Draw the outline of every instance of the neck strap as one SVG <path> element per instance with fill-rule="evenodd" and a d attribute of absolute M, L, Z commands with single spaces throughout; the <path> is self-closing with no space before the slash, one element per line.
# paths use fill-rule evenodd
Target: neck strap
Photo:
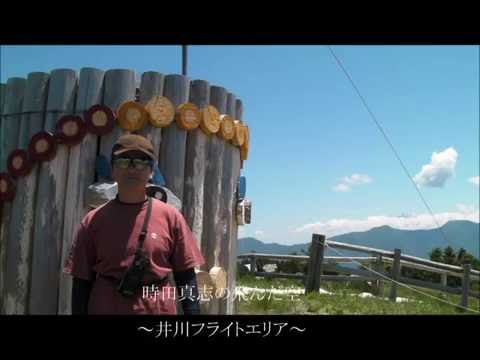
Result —
<path fill-rule="evenodd" d="M 137 246 L 136 253 L 140 253 L 141 249 L 142 249 L 145 238 L 146 238 L 148 225 L 151 213 L 152 205 L 152 198 L 148 197 L 147 211 L 142 228 L 141 232 L 139 236 L 139 240 Z"/>

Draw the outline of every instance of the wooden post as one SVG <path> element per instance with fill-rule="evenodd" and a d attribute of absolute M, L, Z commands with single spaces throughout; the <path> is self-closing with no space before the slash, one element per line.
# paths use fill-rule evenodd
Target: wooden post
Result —
<path fill-rule="evenodd" d="M 7 82 L 5 90 L 2 123 L 2 132 L 3 140 L 0 144 L 0 172 L 5 172 L 7 169 L 6 161 L 9 153 L 17 147 L 21 116 L 19 114 L 22 110 L 23 101 L 26 83 L 26 80 L 22 78 L 10 78 Z M 19 251 L 18 244 L 9 242 L 9 224 L 12 207 L 12 203 L 4 203 L 2 210 L 2 215 L 0 227 L 0 299 L 2 303 L 1 313 L 6 314 L 14 314 L 15 312 L 16 264 L 7 253 L 14 251 Z"/>
<path fill-rule="evenodd" d="M 204 191 L 207 149 L 209 138 L 200 128 L 187 132 L 186 149 L 185 172 L 185 178 L 183 200 L 183 211 L 185 218 L 195 237 L 200 248 L 201 246 L 203 223 Z M 191 83 L 190 96 L 190 101 L 200 109 L 209 104 L 210 92 L 210 87 L 208 82 L 203 80 L 196 80 Z"/>
<path fill-rule="evenodd" d="M 140 103 L 146 105 L 150 99 L 151 99 L 155 96 L 160 96 L 163 94 L 164 82 L 164 75 L 157 72 L 150 71 L 142 74 L 140 88 Z M 154 148 L 154 152 L 158 160 L 158 158 L 162 136 L 162 129 L 154 127 L 148 122 L 143 129 L 139 131 L 139 134 L 144 136 L 149 139 L 152 143 Z"/>
<path fill-rule="evenodd" d="M 460 307 L 461 306 L 465 308 L 468 308 L 468 304 L 470 287 L 470 279 L 471 265 L 469 264 L 464 264 L 463 267 L 464 271 L 464 275 L 462 281 L 462 295 L 460 303 Z M 465 309 L 461 309 L 461 311 L 466 311 Z"/>
<path fill-rule="evenodd" d="M 255 273 L 257 270 L 256 262 L 256 258 L 253 254 L 251 257 L 250 255 L 250 271 L 251 273 Z"/>
<path fill-rule="evenodd" d="M 162 129 L 162 139 L 160 149 L 160 156 L 159 160 L 160 170 L 165 179 L 166 185 L 178 198 L 183 204 L 184 173 L 185 167 L 186 131 L 179 128 L 175 122 L 169 126 Z M 176 108 L 181 104 L 186 102 L 189 98 L 189 79 L 181 75 L 174 74 L 165 76 L 164 96 L 168 98 Z"/>
<path fill-rule="evenodd" d="M 68 175 L 65 199 L 65 211 L 63 233 L 62 256 L 60 264 L 58 304 L 58 314 L 71 314 L 71 292 L 72 280 L 71 276 L 63 273 L 63 267 L 69 254 L 72 242 L 75 236 L 80 222 L 89 210 L 88 206 L 83 199 L 89 185 L 93 183 L 95 178 L 95 166 L 98 136 L 88 132 L 81 143 L 70 148 L 68 167 Z M 93 68 L 82 68 L 80 72 L 77 98 L 75 106 L 75 114 L 83 117 L 85 111 L 95 104 L 102 104 L 104 71 Z"/>
<path fill-rule="evenodd" d="M 203 220 L 202 239 L 201 243 L 202 247 L 202 252 L 207 260 L 205 266 L 206 271 L 219 264 L 219 251 L 224 231 L 225 220 L 222 216 L 221 201 L 222 197 L 221 184 L 223 165 L 223 158 L 225 146 L 225 141 L 216 135 L 212 135 L 208 144 L 207 153 L 204 192 L 204 207 Z M 213 85 L 210 89 L 210 104 L 217 108 L 220 114 L 224 114 L 226 110 L 227 94 L 224 88 Z"/>
<path fill-rule="evenodd" d="M 324 252 L 325 240 L 325 235 L 313 234 L 312 239 L 310 254 L 310 258 L 307 277 L 306 280 L 305 293 L 314 292 L 319 292 L 320 286 L 320 277 L 322 273 L 323 267 Z"/>
<path fill-rule="evenodd" d="M 378 297 L 383 297 L 384 289 L 384 281 L 380 278 L 378 278 L 375 282 L 374 290 L 374 294 Z M 384 272 L 384 266 L 383 262 L 382 255 L 377 255 L 376 258 L 374 269 L 377 273 L 383 274 Z"/>
<path fill-rule="evenodd" d="M 57 314 L 58 304 L 59 271 L 61 264 L 63 238 L 63 224 L 65 209 L 65 201 L 69 150 L 66 145 L 58 145 L 56 156 L 50 161 L 40 163 L 40 168 L 34 218 L 31 284 L 28 312 L 30 314 Z M 75 100 L 77 88 L 77 75 L 74 70 L 66 69 L 58 69 L 51 72 L 44 129 L 53 133 L 57 121 L 63 116 L 74 112 Z"/>
<path fill-rule="evenodd" d="M 398 282 L 398 280 L 400 276 L 400 265 L 401 249 L 395 249 L 394 252 L 394 260 L 391 273 L 391 277 L 394 281 Z M 392 282 L 391 285 L 390 295 L 389 297 L 391 301 L 396 302 L 397 293 L 397 289 L 398 285 L 394 282 Z"/>
<path fill-rule="evenodd" d="M 103 101 L 104 105 L 116 112 L 120 104 L 126 101 L 133 101 L 135 98 L 136 89 L 135 82 L 135 74 L 133 70 L 117 69 L 107 70 L 105 74 L 104 83 L 104 99 Z M 125 131 L 116 125 L 111 133 L 101 137 L 100 144 L 100 154 L 104 156 L 108 159 L 110 159 L 112 149 L 115 142 Z"/>
<path fill-rule="evenodd" d="M 442 286 L 445 286 L 446 288 L 447 284 L 448 274 L 446 272 L 442 272 L 444 273 L 441 273 L 441 282 Z"/>

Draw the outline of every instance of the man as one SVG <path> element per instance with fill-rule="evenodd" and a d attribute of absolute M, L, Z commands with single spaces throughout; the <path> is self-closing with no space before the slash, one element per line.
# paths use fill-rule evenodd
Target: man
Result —
<path fill-rule="evenodd" d="M 149 140 L 139 135 L 129 134 L 120 137 L 114 145 L 111 156 L 112 176 L 118 185 L 118 194 L 116 198 L 89 212 L 81 222 L 63 271 L 73 276 L 72 297 L 72 314 L 176 314 L 176 299 L 181 294 L 181 303 L 184 314 L 199 314 L 198 292 L 194 268 L 203 264 L 204 260 L 193 235 L 181 213 L 173 207 L 157 199 L 146 195 L 145 189 L 154 168 L 155 157 L 153 147 Z M 123 285 L 132 283 L 136 276 L 126 278 L 132 268 L 141 262 L 146 268 L 140 275 L 141 283 L 127 294 L 123 289 Z M 176 288 L 172 285 L 168 275 L 173 272 Z M 146 236 L 141 240 L 142 228 L 146 228 Z M 134 272 L 138 278 L 138 266 Z M 151 200 L 150 217 L 148 209 Z M 137 256 L 145 261 L 139 262 Z"/>

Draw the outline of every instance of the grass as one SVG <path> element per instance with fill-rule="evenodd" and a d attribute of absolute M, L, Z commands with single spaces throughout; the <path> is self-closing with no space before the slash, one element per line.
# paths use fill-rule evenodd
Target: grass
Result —
<path fill-rule="evenodd" d="M 408 302 L 396 303 L 380 298 L 361 298 L 353 295 L 371 291 L 366 283 L 355 282 L 350 284 L 340 283 L 323 283 L 321 288 L 335 294 L 331 295 L 315 293 L 295 295 L 274 295 L 270 292 L 263 293 L 251 293 L 240 299 L 238 314 L 263 314 L 267 315 L 280 314 L 345 315 L 357 314 L 362 315 L 448 315 L 476 314 L 472 312 L 463 312 L 458 308 L 403 287 L 397 288 L 397 297 L 407 298 L 414 301 Z M 305 288 L 301 281 L 289 279 L 272 279 L 256 278 L 250 275 L 242 275 L 237 278 L 237 286 L 254 287 L 268 289 Z M 421 292 L 426 293 L 454 304 L 458 304 L 461 300 L 459 295 L 446 294 L 426 289 L 418 288 Z M 469 308 L 480 312 L 480 300 L 473 298 L 469 298 Z M 388 297 L 390 286 L 386 283 L 384 287 L 384 297 Z"/>

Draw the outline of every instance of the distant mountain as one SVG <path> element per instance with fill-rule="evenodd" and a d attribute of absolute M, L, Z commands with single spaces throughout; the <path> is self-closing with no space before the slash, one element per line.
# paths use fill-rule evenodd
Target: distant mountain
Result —
<path fill-rule="evenodd" d="M 480 258 L 480 248 L 479 223 L 470 222 L 470 221 L 459 220 L 448 222 L 439 229 L 423 230 L 405 230 L 395 229 L 388 226 L 377 227 L 364 232 L 355 232 L 344 234 L 329 238 L 330 240 L 392 251 L 396 248 L 400 248 L 403 253 L 429 259 L 429 253 L 433 248 L 438 247 L 444 248 L 450 244 L 456 251 L 461 247 L 465 248 L 467 251 L 478 258 Z M 238 254 L 242 254 L 254 251 L 260 253 L 283 254 L 290 254 L 294 252 L 300 253 L 303 249 L 306 252 L 310 243 L 291 245 L 283 245 L 276 243 L 264 243 L 254 238 L 243 238 L 239 239 L 238 250 Z M 359 255 L 361 254 L 343 250 L 338 250 L 345 255 Z M 330 250 L 326 255 L 338 255 Z"/>
<path fill-rule="evenodd" d="M 239 239 L 238 248 L 237 250 L 239 255 L 242 254 L 248 253 L 253 251 L 258 253 L 277 254 L 283 254 L 287 255 L 296 252 L 300 253 L 302 250 L 306 251 L 309 244 L 283 245 L 276 243 L 264 243 L 254 238 L 248 237 Z"/>

